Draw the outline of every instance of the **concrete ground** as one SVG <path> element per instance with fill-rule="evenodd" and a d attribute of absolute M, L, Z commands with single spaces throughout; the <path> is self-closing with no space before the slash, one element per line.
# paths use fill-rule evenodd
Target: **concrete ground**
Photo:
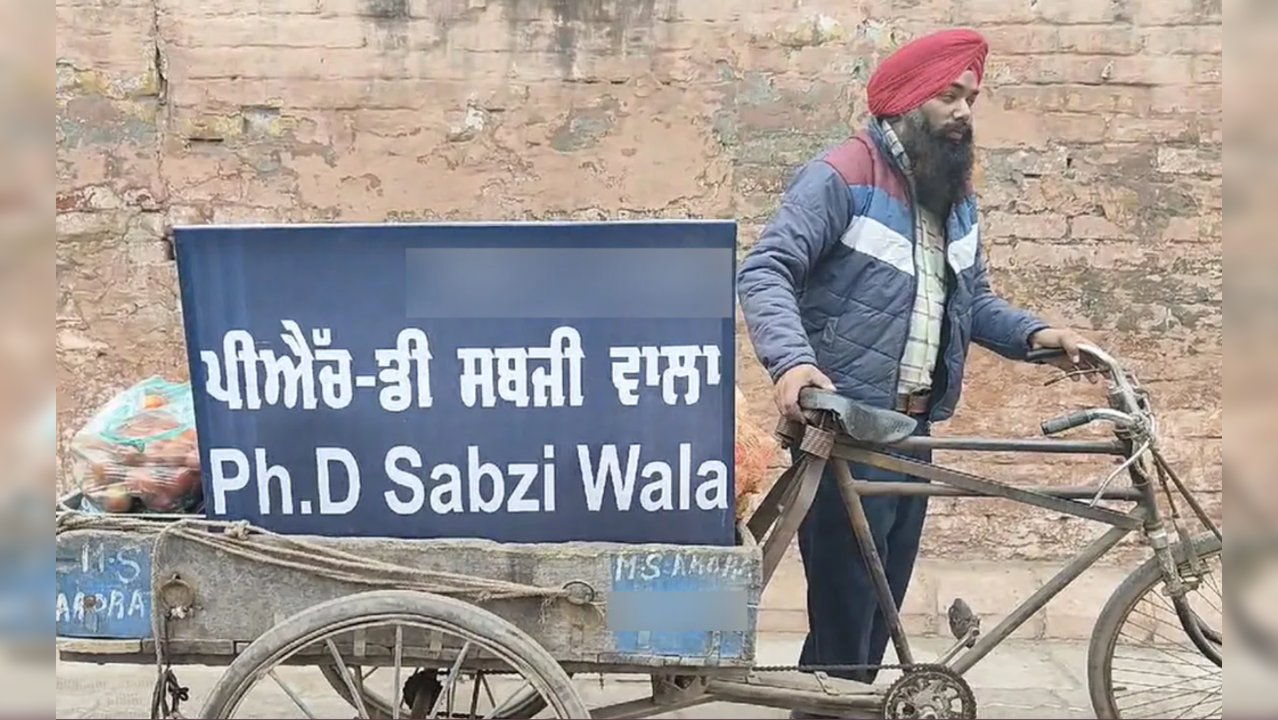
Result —
<path fill-rule="evenodd" d="M 1086 646 L 1079 643 L 1010 640 L 966 676 L 975 689 L 981 718 L 1093 718 L 1085 683 Z M 150 697 L 155 675 L 155 667 L 103 667 L 70 663 L 58 663 L 56 718 L 148 718 Z M 327 718 L 350 718 L 356 715 L 329 688 L 318 672 L 310 669 L 288 669 L 287 683 L 304 697 L 317 716 Z M 578 685 L 589 706 L 597 706 L 641 697 L 648 688 L 646 678 L 608 677 L 601 684 L 598 677 L 578 678 Z M 789 716 L 784 710 L 717 703 L 659 716 L 674 718 L 781 718 Z M 797 656 L 802 637 L 788 634 L 769 634 L 759 637 L 758 658 L 759 665 L 792 664 Z M 220 669 L 199 667 L 177 669 L 179 680 L 192 688 L 192 704 L 185 709 L 190 716 L 198 712 L 199 703 L 218 678 Z M 304 717 L 283 694 L 254 690 L 252 716 L 264 718 Z M 947 643 L 937 637 L 915 641 L 919 658 L 935 656 Z"/>

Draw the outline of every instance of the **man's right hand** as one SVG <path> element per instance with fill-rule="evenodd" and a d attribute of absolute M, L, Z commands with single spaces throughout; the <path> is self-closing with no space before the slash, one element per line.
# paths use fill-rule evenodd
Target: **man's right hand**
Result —
<path fill-rule="evenodd" d="M 793 367 L 782 375 L 775 385 L 774 398 L 778 409 L 782 415 L 792 420 L 803 422 L 804 418 L 799 403 L 799 397 L 801 390 L 807 387 L 815 387 L 834 392 L 835 387 L 831 380 L 815 366 L 810 364 L 804 364 Z"/>

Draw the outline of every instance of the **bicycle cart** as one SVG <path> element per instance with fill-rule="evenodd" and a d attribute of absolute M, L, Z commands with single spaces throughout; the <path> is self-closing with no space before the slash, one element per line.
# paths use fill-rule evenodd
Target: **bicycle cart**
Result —
<path fill-rule="evenodd" d="M 407 540 L 280 536 L 238 523 L 217 523 L 194 517 L 88 515 L 78 511 L 75 495 L 61 502 L 57 514 L 58 649 L 64 661 L 155 664 L 158 670 L 153 715 L 178 716 L 181 665 L 226 666 L 198 716 L 210 719 L 252 715 L 250 696 L 260 689 L 288 699 L 305 717 L 319 717 L 314 701 L 292 683 L 298 672 L 318 673 L 357 717 L 640 718 L 718 700 L 844 717 L 977 718 L 977 700 L 962 676 L 1131 532 L 1142 534 L 1152 554 L 1113 594 L 1093 629 L 1087 675 L 1098 717 L 1221 717 L 1222 696 L 1221 532 L 1163 456 L 1149 396 L 1120 364 L 1097 348 L 1085 348 L 1096 370 L 1108 378 L 1110 406 L 1043 423 L 1045 436 L 1096 422 L 1111 423 L 1116 433 L 1108 440 L 918 438 L 911 418 L 810 389 L 802 397 L 807 423 L 782 422 L 777 434 L 801 451 L 740 530 L 737 547 L 571 543 L 526 545 L 464 540 Z M 860 498 L 889 493 L 999 498 L 1101 523 L 1111 528 L 990 632 L 983 634 L 977 614 L 957 599 L 949 612 L 954 647 L 929 662 L 916 658 L 904 633 L 870 534 Z M 832 667 L 757 667 L 754 635 L 759 600 L 810 506 L 827 463 L 831 462 L 889 625 L 897 659 L 890 685 L 869 686 L 829 677 Z M 1114 474 L 1095 487 L 1020 487 L 902 457 L 897 452 L 921 447 L 968 452 L 1021 452 L 1107 455 L 1120 459 Z M 572 676 L 598 672 L 650 675 L 652 691 L 640 699 L 591 709 Z M 865 483 L 851 477 L 849 460 L 903 472 L 932 483 Z M 1182 507 L 1208 530 L 1194 537 L 1187 530 Z M 713 613 L 737 601 L 744 612 Z M 671 612 L 671 596 L 685 612 Z M 1140 618 L 1160 623 L 1141 629 Z"/>

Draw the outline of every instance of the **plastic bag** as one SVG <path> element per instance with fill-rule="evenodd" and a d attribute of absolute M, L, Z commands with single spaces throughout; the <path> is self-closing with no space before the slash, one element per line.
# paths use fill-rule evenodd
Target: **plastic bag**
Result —
<path fill-rule="evenodd" d="M 738 521 L 743 520 L 752 508 L 752 498 L 764 490 L 771 466 L 780 447 L 773 434 L 767 431 L 747 410 L 745 397 L 737 386 L 736 397 L 735 475 L 736 517 Z"/>
<path fill-rule="evenodd" d="M 117 395 L 92 418 L 71 440 L 72 475 L 88 503 L 98 510 L 109 513 L 145 512 L 180 513 L 197 509 L 202 499 L 200 462 L 189 383 L 170 383 L 158 377 L 152 377 Z"/>

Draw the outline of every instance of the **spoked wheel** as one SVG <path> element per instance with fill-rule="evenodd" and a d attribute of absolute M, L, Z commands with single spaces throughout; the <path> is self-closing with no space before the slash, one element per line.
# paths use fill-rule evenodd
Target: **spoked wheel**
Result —
<path fill-rule="evenodd" d="M 348 664 L 349 675 L 361 679 L 355 684 L 370 718 L 414 718 L 412 703 L 423 694 L 420 690 L 436 691 L 442 674 L 438 668 L 418 667 L 401 670 L 402 683 L 399 687 L 400 711 L 398 715 L 391 709 L 395 693 L 391 668 L 379 667 L 365 668 Z M 487 713 L 475 708 L 469 716 L 499 719 L 533 718 L 546 709 L 546 704 L 539 693 L 527 682 L 512 690 L 504 677 L 479 671 L 462 677 L 460 681 L 462 687 L 481 694 L 477 697 L 467 696 L 463 699 L 487 706 Z M 354 709 L 359 707 L 340 669 L 331 663 L 320 667 L 321 672 L 333 691 Z M 500 694 L 494 691 L 494 685 L 508 691 Z"/>
<path fill-rule="evenodd" d="M 1088 662 L 1089 688 L 1097 718 L 1173 718 L 1196 719 L 1223 717 L 1223 571 L 1221 542 L 1213 534 L 1195 539 L 1196 550 L 1205 571 L 1197 588 L 1185 596 L 1184 603 L 1174 603 L 1164 592 L 1164 577 L 1156 559 L 1150 559 L 1119 586 L 1103 611 L 1092 635 Z M 1185 554 L 1179 547 L 1172 550 L 1182 562 Z"/>
<path fill-rule="evenodd" d="M 482 718 L 527 717 L 525 710 L 546 711 L 553 718 L 588 718 L 589 713 L 564 670 L 542 647 L 508 621 L 472 604 L 440 596 L 404 591 L 378 591 L 336 599 L 310 608 L 282 622 L 257 639 L 231 663 L 206 702 L 199 717 L 210 719 L 303 717 L 414 718 Z M 327 685 L 316 688 L 314 666 L 320 667 L 326 679 L 346 689 L 334 695 Z M 372 677 L 387 677 L 383 686 L 367 685 Z"/>

